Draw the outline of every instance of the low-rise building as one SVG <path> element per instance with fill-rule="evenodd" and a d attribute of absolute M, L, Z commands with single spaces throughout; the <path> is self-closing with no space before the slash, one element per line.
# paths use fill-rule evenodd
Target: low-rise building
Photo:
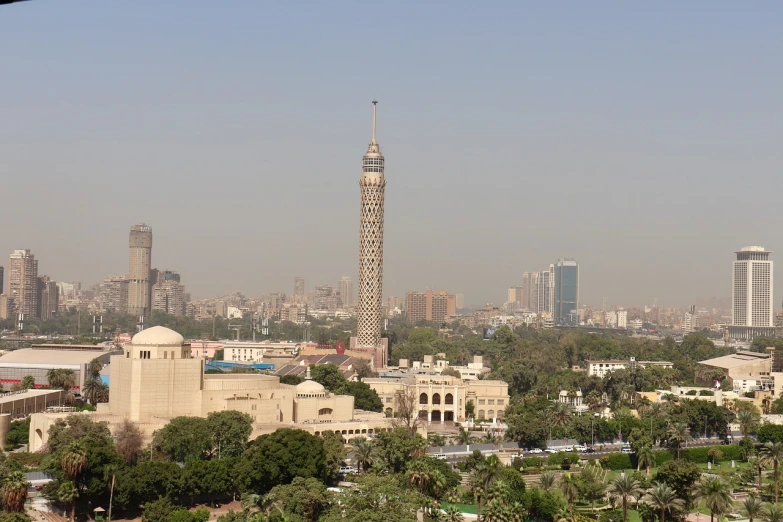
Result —
<path fill-rule="evenodd" d="M 505 409 L 509 404 L 508 384 L 498 380 L 474 380 L 464 381 L 453 376 L 435 375 L 409 375 L 404 377 L 366 378 L 362 380 L 376 391 L 388 412 L 393 413 L 399 410 L 399 394 L 414 396 L 417 400 L 418 416 L 422 421 L 443 423 L 456 421 L 461 422 L 466 420 L 465 408 L 468 402 L 472 402 L 476 420 L 503 420 Z"/>
<path fill-rule="evenodd" d="M 248 414 L 254 420 L 251 438 L 284 427 L 300 428 L 315 434 L 328 430 L 338 431 L 350 439 L 357 435 L 374 433 L 392 428 L 389 420 L 379 413 L 354 414 L 354 397 L 331 394 L 321 385 L 308 379 L 296 386 L 281 384 L 277 376 L 254 374 L 204 374 L 204 358 L 193 358 L 181 335 L 165 327 L 157 326 L 138 333 L 124 346 L 122 354 L 111 356 L 110 394 L 108 403 L 99 404 L 96 413 L 81 413 L 97 421 L 105 421 L 114 433 L 126 419 L 137 423 L 148 442 L 154 431 L 164 427 L 173 417 L 184 416 L 206 417 L 210 412 L 233 410 Z M 38 451 L 46 444 L 50 427 L 67 414 L 53 413 L 36 413 L 30 419 L 29 451 Z"/>
<path fill-rule="evenodd" d="M 96 350 L 97 346 L 69 345 L 37 345 L 31 348 L 16 349 L 0 356 L 0 381 L 5 385 L 20 384 L 23 378 L 28 375 L 33 377 L 36 387 L 48 386 L 47 371 L 54 369 L 68 369 L 73 370 L 75 378 L 75 389 L 81 389 L 88 374 L 87 365 L 96 358 L 101 364 L 107 364 L 111 356 L 120 351 L 110 351 Z"/>
<path fill-rule="evenodd" d="M 634 365 L 637 367 L 644 368 L 650 366 L 656 366 L 668 369 L 673 368 L 673 363 L 666 361 L 637 361 L 633 358 L 626 360 L 586 360 L 588 376 L 598 376 L 603 378 L 610 372 L 622 369 L 627 369 Z"/>

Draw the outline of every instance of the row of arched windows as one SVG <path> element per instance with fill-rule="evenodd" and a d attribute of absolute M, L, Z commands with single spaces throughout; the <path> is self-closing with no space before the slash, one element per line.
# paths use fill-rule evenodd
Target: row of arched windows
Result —
<path fill-rule="evenodd" d="M 441 405 L 441 395 L 438 393 L 434 393 L 432 396 L 432 400 L 431 404 L 436 405 Z M 444 398 L 444 404 L 449 405 L 454 405 L 453 396 L 451 393 L 447 393 Z M 421 393 L 419 400 L 420 404 L 430 404 L 428 401 L 429 398 L 427 393 Z"/>

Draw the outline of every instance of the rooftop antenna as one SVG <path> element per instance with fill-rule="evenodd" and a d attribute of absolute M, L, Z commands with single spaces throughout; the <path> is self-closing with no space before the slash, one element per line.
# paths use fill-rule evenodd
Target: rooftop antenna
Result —
<path fill-rule="evenodd" d="M 376 145 L 376 118 L 377 100 L 373 100 L 372 102 L 373 106 L 373 116 L 372 135 L 372 139 L 371 143 Z"/>

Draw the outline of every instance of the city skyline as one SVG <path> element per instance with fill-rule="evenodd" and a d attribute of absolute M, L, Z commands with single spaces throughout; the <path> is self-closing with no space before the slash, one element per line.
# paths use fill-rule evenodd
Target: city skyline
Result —
<path fill-rule="evenodd" d="M 666 6 L 644 13 L 622 6 L 525 7 L 499 2 L 496 12 L 459 6 L 446 10 L 424 5 L 411 17 L 408 5 L 396 6 L 370 30 L 349 6 L 315 7 L 303 20 L 298 11 L 239 2 L 230 13 L 198 1 L 186 3 L 194 17 L 173 45 L 168 37 L 185 3 L 172 0 L 150 20 L 145 2 L 83 9 L 34 2 L 4 11 L 2 34 L 20 51 L 9 58 L 2 134 L 5 147 L 0 169 L 11 195 L 0 209 L 0 219 L 13 224 L 0 240 L 0 251 L 31 248 L 54 280 L 95 283 L 126 268 L 118 232 L 141 220 L 156 226 L 156 265 L 179 267 L 195 297 L 242 291 L 248 294 L 290 290 L 290 278 L 298 274 L 320 285 L 355 271 L 355 219 L 354 150 L 364 127 L 363 101 L 374 95 L 384 99 L 384 148 L 394 159 L 395 184 L 388 197 L 386 228 L 385 295 L 403 296 L 414 288 L 447 288 L 466 295 L 469 306 L 503 302 L 506 287 L 519 284 L 521 267 L 539 267 L 566 255 L 580 260 L 581 302 L 631 304 L 658 302 L 684 306 L 698 299 L 731 296 L 725 252 L 754 243 L 781 252 L 773 194 L 778 193 L 782 105 L 776 93 L 779 5 L 763 3 L 742 11 L 721 3 Z M 161 205 L 150 195 L 118 190 L 129 179 L 167 197 Z M 302 65 L 313 62 L 323 89 L 302 81 Z M 52 203 L 30 215 L 26 207 L 46 189 Z M 373 46 L 358 45 L 378 30 L 387 36 Z M 375 69 L 372 81 L 357 72 L 371 63 Z M 217 48 L 200 37 L 204 33 L 220 36 Z M 61 38 L 66 26 L 82 35 L 79 39 Z M 745 37 L 728 40 L 721 36 L 737 29 Z M 49 89 L 53 73 L 60 80 L 56 94 Z M 264 72 L 246 67 L 246 63 L 266 63 Z M 443 56 L 434 68 L 430 56 Z"/>

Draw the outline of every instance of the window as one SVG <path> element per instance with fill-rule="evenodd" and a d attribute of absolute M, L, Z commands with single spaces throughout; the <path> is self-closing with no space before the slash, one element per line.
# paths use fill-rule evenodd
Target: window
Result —
<path fill-rule="evenodd" d="M 485 403 L 485 399 L 479 399 L 478 402 L 479 405 L 484 405 Z"/>
<path fill-rule="evenodd" d="M 497 401 L 497 405 L 504 405 L 504 399 L 498 399 Z"/>
<path fill-rule="evenodd" d="M 494 399 L 489 399 L 488 402 L 489 405 L 494 405 L 495 402 Z"/>
<path fill-rule="evenodd" d="M 392 399 L 391 397 L 387 397 L 385 400 L 386 403 L 392 403 Z"/>

